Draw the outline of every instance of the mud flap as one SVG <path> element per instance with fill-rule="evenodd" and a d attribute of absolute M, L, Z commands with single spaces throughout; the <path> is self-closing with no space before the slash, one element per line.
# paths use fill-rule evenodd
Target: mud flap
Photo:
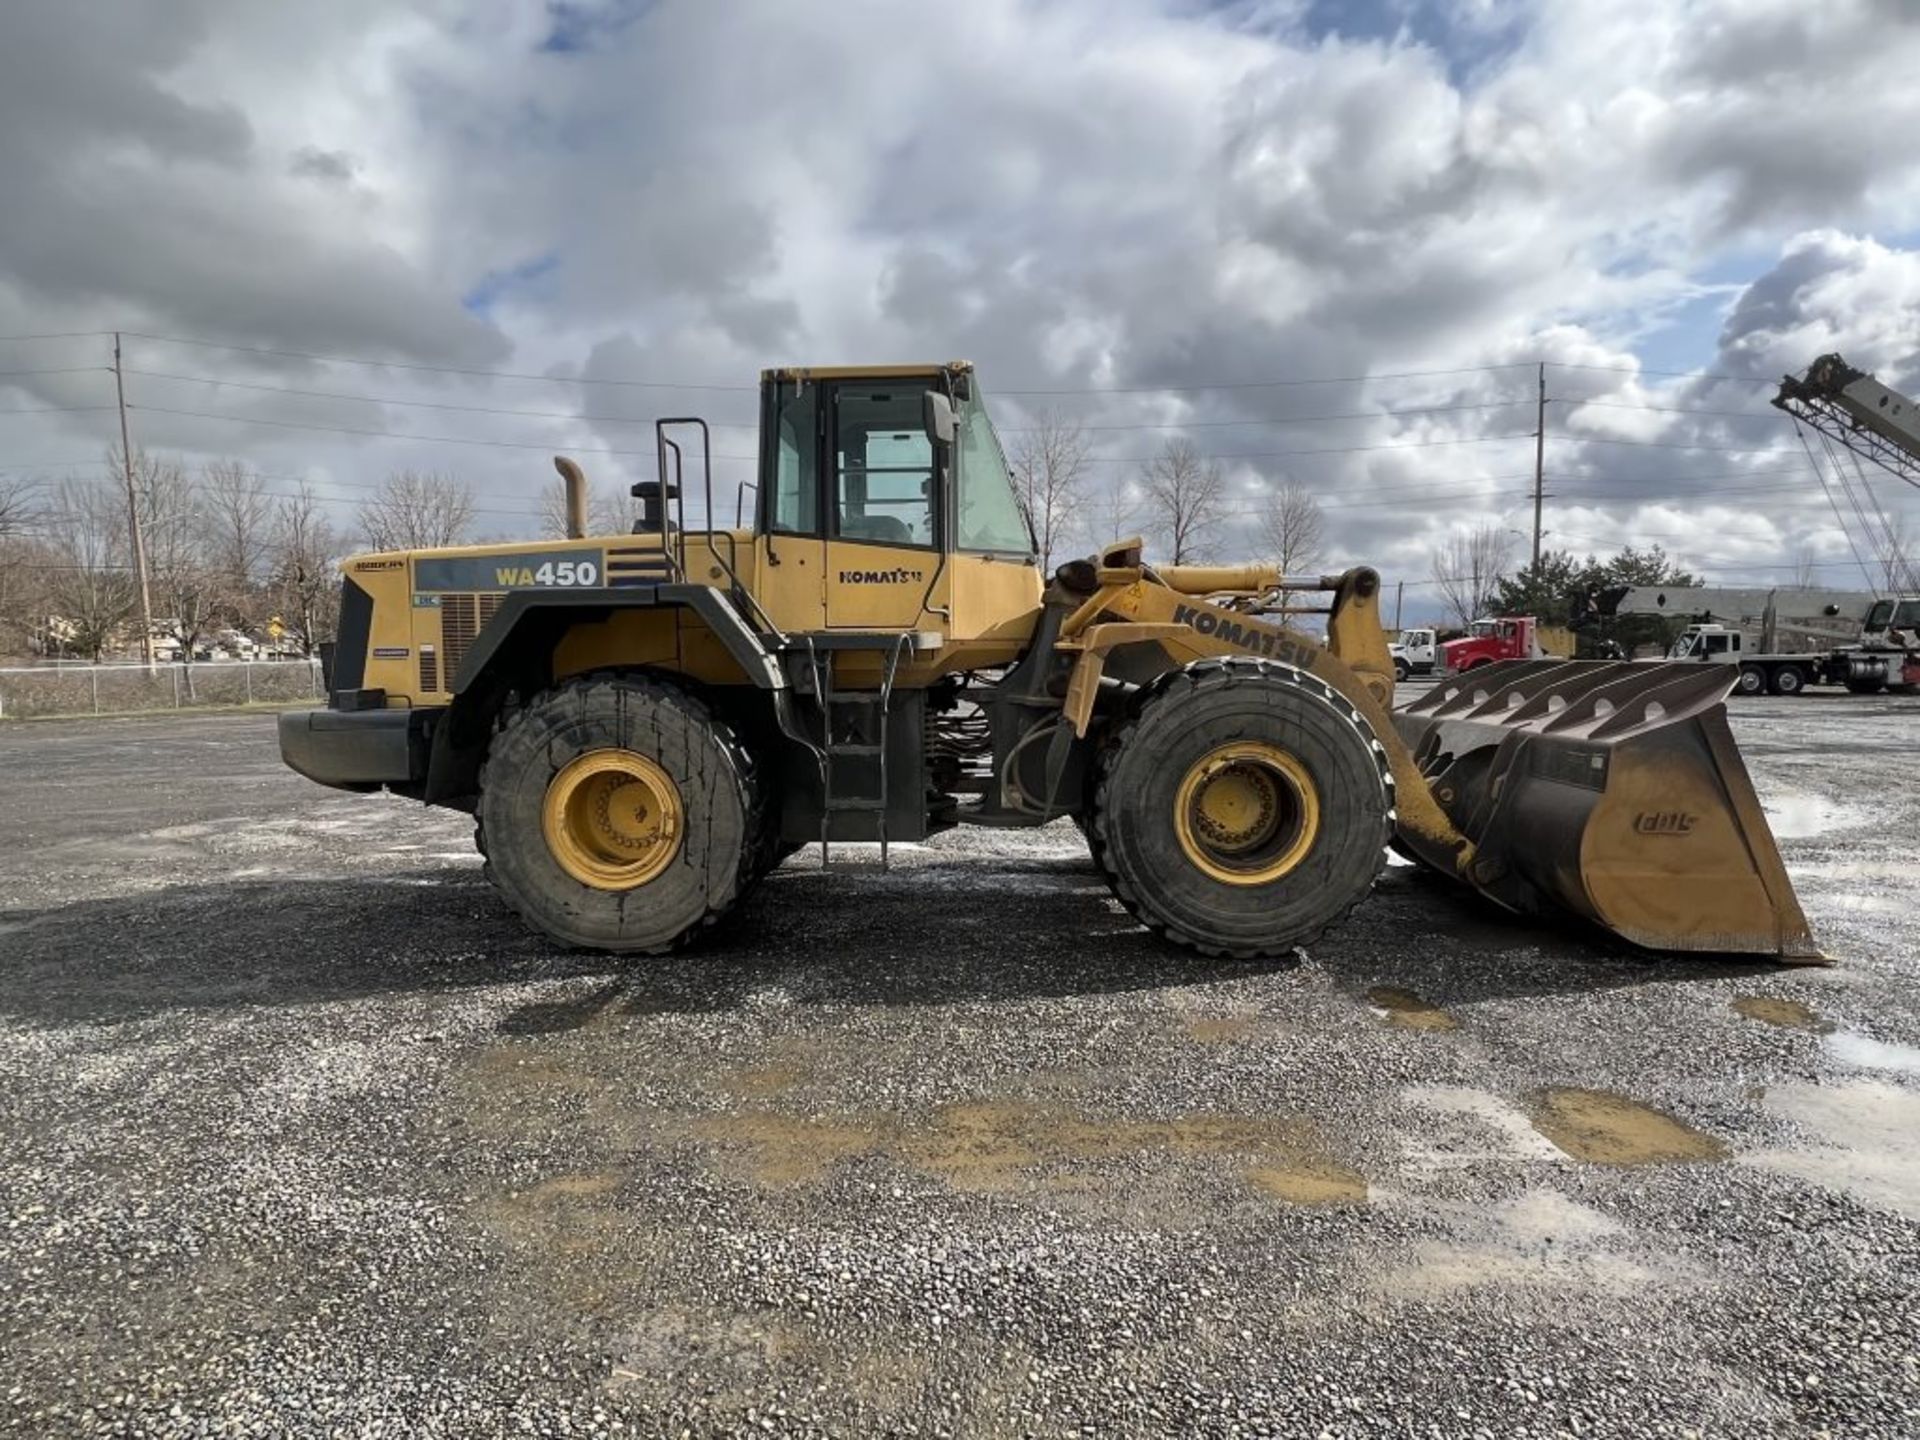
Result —
<path fill-rule="evenodd" d="M 1399 847 L 1516 911 L 1549 916 L 1572 913 L 1650 950 L 1765 954 L 1796 962 L 1822 961 L 1727 723 L 1724 699 L 1735 678 L 1732 667 L 1548 660 L 1509 662 L 1446 680 L 1394 712 L 1395 725 L 1442 808 L 1477 849 L 1464 870 L 1411 832 L 1401 831 Z"/>

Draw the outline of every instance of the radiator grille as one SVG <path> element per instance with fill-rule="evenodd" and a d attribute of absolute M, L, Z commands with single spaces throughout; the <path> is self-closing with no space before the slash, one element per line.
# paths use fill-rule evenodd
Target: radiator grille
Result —
<path fill-rule="evenodd" d="M 500 593 L 450 593 L 441 596 L 442 641 L 440 659 L 442 671 L 449 684 L 457 677 L 469 647 L 479 632 L 496 613 L 503 597 Z"/>

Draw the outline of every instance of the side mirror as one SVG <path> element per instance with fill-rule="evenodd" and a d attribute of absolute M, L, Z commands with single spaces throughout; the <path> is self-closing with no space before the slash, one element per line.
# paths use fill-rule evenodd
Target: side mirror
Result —
<path fill-rule="evenodd" d="M 956 420 L 951 402 L 945 394 L 937 391 L 925 391 L 923 397 L 923 423 L 926 434 L 930 441 L 940 445 L 952 445 L 956 435 Z"/>

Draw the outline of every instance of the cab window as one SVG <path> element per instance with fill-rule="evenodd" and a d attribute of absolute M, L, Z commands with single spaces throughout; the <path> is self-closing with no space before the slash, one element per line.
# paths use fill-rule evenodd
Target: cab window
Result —
<path fill-rule="evenodd" d="M 1732 638 L 1726 634 L 1710 634 L 1704 636 L 1706 653 L 1711 654 L 1725 653 L 1729 651 Z"/>
<path fill-rule="evenodd" d="M 958 434 L 957 524 L 959 549 L 1033 555 L 1039 550 L 1017 498 L 1007 462 L 976 386 L 960 406 Z"/>
<path fill-rule="evenodd" d="M 835 392 L 835 533 L 839 538 L 929 548 L 936 543 L 932 446 L 923 426 L 923 384 L 842 384 Z"/>
<path fill-rule="evenodd" d="M 784 382 L 776 388 L 773 422 L 777 439 L 768 527 L 777 533 L 820 534 L 817 446 L 818 387 L 798 387 Z"/>

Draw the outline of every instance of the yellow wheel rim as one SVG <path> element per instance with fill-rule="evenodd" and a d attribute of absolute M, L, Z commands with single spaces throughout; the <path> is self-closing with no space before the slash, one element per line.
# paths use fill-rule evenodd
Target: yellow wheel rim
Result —
<path fill-rule="evenodd" d="M 1320 803 L 1312 778 L 1294 754 L 1265 742 L 1247 741 L 1218 746 L 1193 764 L 1183 779 L 1173 806 L 1176 834 L 1187 860 L 1212 878 L 1231 885 L 1256 886 L 1277 880 L 1297 867 L 1312 848 L 1320 825 Z"/>
<path fill-rule="evenodd" d="M 543 801 L 542 826 L 548 849 L 568 875 L 586 886 L 608 891 L 628 891 L 655 879 L 678 854 L 684 833 L 684 813 L 677 786 L 661 766 L 647 756 L 623 749 L 601 749 L 575 757 L 552 778 Z"/>

